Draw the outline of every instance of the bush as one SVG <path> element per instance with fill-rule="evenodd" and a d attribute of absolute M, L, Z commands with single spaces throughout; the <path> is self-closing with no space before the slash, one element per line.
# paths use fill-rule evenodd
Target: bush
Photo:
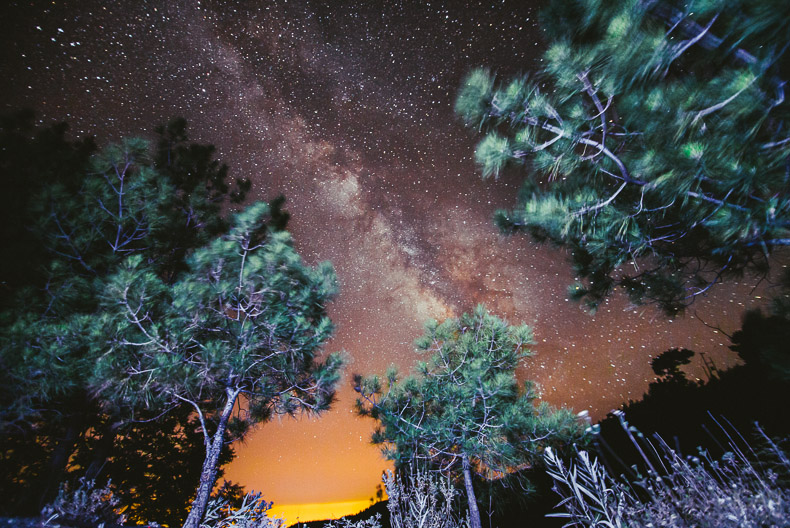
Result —
<path fill-rule="evenodd" d="M 460 520 L 456 510 L 458 493 L 449 480 L 428 471 L 411 466 L 405 479 L 389 470 L 385 475 L 384 482 L 388 498 L 387 508 L 390 514 L 390 527 L 395 528 L 468 528 L 468 519 Z M 345 518 L 324 524 L 324 528 L 381 528 L 381 517 L 377 512 L 375 516 L 355 522 Z"/>
<path fill-rule="evenodd" d="M 325 524 L 323 528 L 381 528 L 380 519 L 380 514 L 376 513 L 374 516 L 367 519 L 354 522 L 344 517 L 338 520 L 333 520 Z"/>
<path fill-rule="evenodd" d="M 200 528 L 281 528 L 284 520 L 277 518 L 270 518 L 267 513 L 273 504 L 262 499 L 262 494 L 252 492 L 245 495 L 239 507 L 235 509 L 225 499 L 212 499 L 209 503 Z"/>
<path fill-rule="evenodd" d="M 455 504 L 458 493 L 449 480 L 438 476 L 430 472 L 412 467 L 405 482 L 398 476 L 388 471 L 384 479 L 387 493 L 389 498 L 388 507 L 392 528 L 460 528 L 468 526 L 468 519 L 461 520 L 456 513 Z"/>
<path fill-rule="evenodd" d="M 119 499 L 113 494 L 109 480 L 103 488 L 95 489 L 95 480 L 87 480 L 81 478 L 77 487 L 72 490 L 67 483 L 61 484 L 57 497 L 52 503 L 44 507 L 41 513 L 40 523 L 41 527 L 58 527 L 62 526 L 78 528 L 98 528 L 108 525 L 121 525 L 125 520 L 124 516 L 117 513 L 120 503 Z"/>

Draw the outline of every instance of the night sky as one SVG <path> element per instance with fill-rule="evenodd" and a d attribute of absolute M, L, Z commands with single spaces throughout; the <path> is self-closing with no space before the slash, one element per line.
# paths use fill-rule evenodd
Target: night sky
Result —
<path fill-rule="evenodd" d="M 535 357 L 526 362 L 519 375 L 538 381 L 546 400 L 600 417 L 630 398 L 639 399 L 653 378 L 649 359 L 674 346 L 704 353 L 721 368 L 736 363 L 726 336 L 701 323 L 700 319 L 729 333 L 738 328 L 744 308 L 759 305 L 766 292 L 751 289 L 755 280 L 719 288 L 679 320 L 669 320 L 651 307 L 634 307 L 615 295 L 593 317 L 566 297 L 566 288 L 574 279 L 565 252 L 518 237 L 503 237 L 491 223 L 494 209 L 512 207 L 524 172 L 511 171 L 497 181 L 482 182 L 472 160 L 475 137 L 461 127 L 453 112 L 454 95 L 465 72 L 484 64 L 504 76 L 537 68 L 544 42 L 537 26 L 537 4 L 522 0 L 492 2 L 251 0 L 247 1 L 36 1 L 12 3 L 0 11 L 0 112 L 32 106 L 44 124 L 66 119 L 75 137 L 94 134 L 101 144 L 134 134 L 152 138 L 152 128 L 178 115 L 188 119 L 192 139 L 217 145 L 218 157 L 230 165 L 232 176 L 251 178 L 253 200 L 286 195 L 296 247 L 308 262 L 332 261 L 340 278 L 341 292 L 329 311 L 338 330 L 326 350 L 346 349 L 351 359 L 334 409 L 319 419 L 274 421 L 250 435 L 225 475 L 281 505 L 365 501 L 372 496 L 386 463 L 369 441 L 372 423 L 354 416 L 350 373 L 381 373 L 392 362 L 407 370 L 418 357 L 412 346 L 426 319 L 457 315 L 481 302 L 511 322 L 532 324 L 536 335 Z M 702 377 L 699 362 L 689 370 Z"/>

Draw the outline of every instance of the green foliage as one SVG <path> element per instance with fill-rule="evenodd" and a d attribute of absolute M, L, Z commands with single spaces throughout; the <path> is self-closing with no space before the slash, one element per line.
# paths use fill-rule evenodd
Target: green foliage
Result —
<path fill-rule="evenodd" d="M 180 160 L 180 169 L 168 167 L 164 176 L 149 155 L 147 143 L 137 138 L 108 146 L 88 159 L 93 142 L 70 143 L 63 138 L 65 127 L 58 126 L 38 132 L 32 141 L 25 136 L 33 132 L 24 126 L 17 130 L 12 119 L 3 135 L 5 154 L 3 180 L 12 185 L 17 171 L 30 175 L 34 184 L 24 189 L 16 199 L 25 204 L 24 222 L 13 235 L 38 256 L 32 263 L 22 284 L 32 286 L 6 289 L 6 309 L 0 316 L 4 328 L 0 335 L 2 375 L 0 425 L 34 419 L 43 410 L 57 408 L 58 400 L 87 387 L 97 355 L 103 352 L 90 335 L 106 279 L 130 254 L 146 261 L 151 271 L 168 283 L 185 265 L 185 253 L 208 242 L 226 223 L 219 214 L 223 196 L 221 190 L 199 193 L 199 187 L 217 187 L 227 176 L 212 163 L 197 176 L 179 174 L 191 170 L 189 153 L 213 150 L 209 147 L 180 145 L 187 139 L 182 125 L 178 146 L 187 151 L 172 159 Z M 46 168 L 64 159 L 73 161 L 56 170 Z M 21 153 L 13 154 L 9 147 L 17 147 Z M 49 145 L 53 152 L 42 151 Z M 16 273 L 9 270 L 6 279 Z"/>
<path fill-rule="evenodd" d="M 504 164 L 513 156 L 507 138 L 494 134 L 489 134 L 480 142 L 475 153 L 475 160 L 483 167 L 483 179 L 492 175 L 498 176 Z"/>
<path fill-rule="evenodd" d="M 522 359 L 530 355 L 527 347 L 532 341 L 532 330 L 526 326 L 512 326 L 487 312 L 482 305 L 472 312 L 444 322 L 430 321 L 425 325 L 425 334 L 414 343 L 419 350 L 431 354 L 430 360 L 416 364 L 416 374 L 400 379 L 396 369 L 390 369 L 383 381 L 379 376 L 355 377 L 355 388 L 360 395 L 357 401 L 357 411 L 378 421 L 371 441 L 383 446 L 384 454 L 400 467 L 416 462 L 426 463 L 430 468 L 460 476 L 463 470 L 472 521 L 479 523 L 469 478 L 469 470 L 491 481 L 514 475 L 514 471 L 534 463 L 546 446 L 580 438 L 582 431 L 574 416 L 568 410 L 554 410 L 545 404 L 535 405 L 536 393 L 533 384 L 529 382 L 519 385 L 514 374 Z"/>
<path fill-rule="evenodd" d="M 315 362 L 315 355 L 334 329 L 324 310 L 337 290 L 334 272 L 328 263 L 312 268 L 303 265 L 287 232 L 269 228 L 266 223 L 271 211 L 267 203 L 258 203 L 235 215 L 230 232 L 190 255 L 187 273 L 169 286 L 140 258 L 131 257 L 108 279 L 103 295 L 103 313 L 95 322 L 94 331 L 108 337 L 99 341 L 110 349 L 96 362 L 93 389 L 104 399 L 126 408 L 144 408 L 185 399 L 200 406 L 214 395 L 224 397 L 226 389 L 244 391 L 253 420 L 269 417 L 269 413 L 292 414 L 305 408 L 320 413 L 332 402 L 334 384 L 339 376 L 340 358 L 331 354 L 323 365 Z"/>
<path fill-rule="evenodd" d="M 152 482 L 150 469 L 137 471 L 145 463 L 156 465 L 155 455 L 142 449 L 140 458 L 132 462 L 117 435 L 138 433 L 172 455 L 175 466 L 182 454 L 187 468 L 172 473 L 188 476 L 194 464 L 192 446 L 204 457 L 205 444 L 147 437 L 143 426 L 128 425 L 143 415 L 149 420 L 172 408 L 179 383 L 199 392 L 193 401 L 209 408 L 218 401 L 210 383 L 235 368 L 244 368 L 247 352 L 232 357 L 225 365 L 228 344 L 200 322 L 227 326 L 222 316 L 239 315 L 242 309 L 257 309 L 224 336 L 234 343 L 251 335 L 240 330 L 258 329 L 257 342 L 277 349 L 284 338 L 299 348 L 299 359 L 289 364 L 287 379 L 295 388 L 283 390 L 284 381 L 258 384 L 259 393 L 277 395 L 267 400 L 254 398 L 250 415 L 229 420 L 229 439 L 242 437 L 253 420 L 264 419 L 272 412 L 295 412 L 306 405 L 319 412 L 329 405 L 340 359 L 333 356 L 322 366 L 313 361 L 314 351 L 332 330 L 323 306 L 335 290 L 332 268 L 325 264 L 314 270 L 302 266 L 284 230 L 288 221 L 281 198 L 241 213 L 238 230 L 231 232 L 224 211 L 229 203 L 242 201 L 250 184 L 245 180 L 229 185 L 227 168 L 213 158 L 214 147 L 189 143 L 184 120 L 176 120 L 159 129 L 160 139 L 152 153 L 144 140 L 126 139 L 95 152 L 93 141 L 69 142 L 64 124 L 35 132 L 30 115 L 2 119 L 0 158 L 3 184 L 19 192 L 13 198 L 23 206 L 9 208 L 17 217 L 4 224 L 2 235 L 23 249 L 19 255 L 32 257 L 25 267 L 3 265 L 0 316 L 0 429 L 21 440 L 35 438 L 42 448 L 24 452 L 50 458 L 45 462 L 18 462 L 24 470 L 17 490 L 33 490 L 50 500 L 58 484 L 77 463 L 89 468 L 129 465 L 123 481 L 127 490 L 147 491 L 172 503 L 162 520 L 180 522 L 181 508 L 194 492 L 179 484 L 163 492 L 164 481 Z M 123 372 L 138 369 L 127 349 L 145 342 L 151 352 L 154 342 L 129 341 L 148 331 L 175 345 L 183 344 L 171 336 L 187 333 L 191 352 L 199 339 L 205 341 L 204 367 L 212 372 L 199 388 L 204 372 L 192 362 L 194 354 L 149 354 L 148 382 L 138 383 L 142 376 L 121 379 Z M 272 281 L 253 292 L 229 286 L 228 272 L 239 263 L 222 252 L 235 251 L 246 228 L 251 258 L 240 277 L 252 288 L 254 273 L 270 273 Z M 151 304 L 149 318 L 128 318 L 122 299 Z M 206 435 L 218 428 L 210 408 L 207 415 L 193 417 Z M 190 427 L 190 416 L 180 413 L 176 424 L 164 419 L 172 433 Z M 133 511 L 137 519 L 161 511 L 153 504 Z M 91 455 L 76 447 L 81 444 L 106 445 Z M 37 512 L 42 507 L 34 499 L 23 507 Z M 288 335 L 277 325 L 290 315 Z M 214 463 L 227 462 L 233 454 L 227 450 Z M 113 464 L 92 460 L 113 454 Z M 217 279 L 227 261 L 222 285 Z M 254 321 L 270 325 L 265 332 Z"/>
<path fill-rule="evenodd" d="M 138 254 L 127 258 L 116 273 L 107 278 L 102 295 L 101 313 L 93 318 L 88 332 L 104 352 L 97 358 L 90 387 L 113 413 L 130 413 L 130 417 L 141 411 L 187 405 L 196 411 L 207 450 L 198 491 L 184 526 L 195 527 L 200 522 L 216 477 L 219 457 L 230 433 L 243 434 L 252 424 L 269 419 L 273 414 L 294 415 L 303 411 L 318 414 L 328 409 L 333 399 L 342 364 L 340 354 L 330 354 L 322 364 L 316 358 L 333 329 L 325 308 L 337 290 L 334 272 L 328 262 L 312 268 L 303 264 L 287 233 L 267 224 L 273 213 L 268 203 L 259 202 L 234 215 L 229 231 L 188 256 L 187 269 L 169 284 Z M 243 394 L 245 409 L 237 404 Z"/>
<path fill-rule="evenodd" d="M 0 195 L 0 237 L 5 254 L 15 256 L 0 260 L 0 311 L 9 308 L 17 294 L 24 292 L 28 302 L 37 297 L 35 291 L 46 283 L 41 271 L 49 257 L 47 250 L 41 243 L 41 233 L 29 228 L 39 219 L 33 210 L 39 195 L 50 185 L 57 184 L 74 189 L 78 188 L 80 177 L 87 169 L 90 157 L 97 148 L 92 138 L 75 141 L 67 139 L 68 126 L 64 123 L 36 130 L 34 115 L 29 110 L 14 114 L 0 116 L 0 177 L 4 190 Z"/>
<path fill-rule="evenodd" d="M 496 176 L 508 165 L 525 166 L 530 172 L 528 188 L 513 211 L 497 213 L 496 222 L 506 232 L 523 231 L 569 248 L 577 274 L 584 283 L 576 294 L 593 308 L 620 286 L 634 302 L 655 301 L 669 314 L 677 312 L 726 276 L 765 270 L 774 248 L 790 244 L 790 180 L 786 177 L 790 146 L 786 124 L 790 105 L 784 98 L 785 43 L 790 37 L 790 6 L 785 2 L 706 2 L 704 6 L 662 0 L 655 2 L 599 2 L 595 0 L 551 1 L 540 18 L 550 42 L 540 70 L 528 76 L 498 81 L 484 68 L 471 72 L 459 91 L 455 108 L 467 125 L 485 133 L 475 152 L 483 177 Z"/>

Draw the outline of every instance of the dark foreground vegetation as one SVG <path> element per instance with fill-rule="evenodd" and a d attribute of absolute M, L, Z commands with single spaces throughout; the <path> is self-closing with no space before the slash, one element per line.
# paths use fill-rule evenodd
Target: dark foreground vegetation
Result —
<path fill-rule="evenodd" d="M 526 168 L 525 185 L 515 209 L 496 214 L 498 227 L 568 248 L 579 280 L 570 293 L 593 309 L 617 289 L 636 303 L 654 303 L 668 314 L 681 315 L 694 300 L 728 279 L 748 275 L 775 281 L 771 306 L 744 314 L 743 325 L 729 340 L 744 364 L 723 372 L 707 361 L 708 379 L 691 382 L 682 371 L 695 354 L 682 348 L 665 351 L 652 362 L 657 379 L 642 400 L 628 403 L 599 424 L 538 402 L 535 384 L 516 380 L 515 369 L 530 357 L 531 329 L 504 321 L 480 306 L 456 318 L 429 322 L 415 344 L 426 356 L 409 374 L 354 375 L 358 413 L 376 424 L 372 440 L 396 466 L 384 479 L 388 501 L 355 518 L 318 523 L 331 528 L 438 528 L 533 525 L 626 526 L 790 526 L 790 471 L 785 440 L 790 434 L 790 271 L 780 269 L 790 241 L 790 107 L 785 99 L 790 33 L 790 4 L 782 0 L 701 2 L 557 0 L 541 16 L 550 42 L 540 70 L 506 81 L 482 69 L 470 73 L 459 93 L 456 110 L 475 133 L 484 132 L 475 154 L 485 176 Z M 338 291 L 332 265 L 306 266 L 292 245 L 282 199 L 246 204 L 249 181 L 233 180 L 210 146 L 190 142 L 183 119 L 157 128 L 153 142 L 128 138 L 101 148 L 91 139 L 71 140 L 64 125 L 36 128 L 32 114 L 21 112 L 0 121 L 0 236 L 7 255 L 0 270 L 0 515 L 35 518 L 29 524 L 78 528 L 137 524 L 210 528 L 280 526 L 267 514 L 271 504 L 231 483 L 217 486 L 224 465 L 233 458 L 232 442 L 275 415 L 321 414 L 331 406 L 343 363 L 342 355 L 322 353 L 333 328 L 325 310 Z"/>

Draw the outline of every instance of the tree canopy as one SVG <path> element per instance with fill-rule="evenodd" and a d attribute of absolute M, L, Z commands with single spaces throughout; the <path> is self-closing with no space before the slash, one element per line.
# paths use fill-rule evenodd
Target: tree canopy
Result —
<path fill-rule="evenodd" d="M 570 287 L 571 295 L 595 307 L 615 288 L 623 288 L 634 302 L 655 301 L 668 313 L 678 312 L 726 276 L 765 271 L 776 248 L 790 244 L 790 136 L 784 86 L 788 75 L 787 44 L 790 39 L 790 4 L 781 0 L 761 2 L 710 0 L 705 2 L 553 0 L 540 19 L 550 42 L 538 70 L 506 81 L 481 68 L 470 73 L 460 90 L 455 107 L 467 125 L 485 134 L 475 153 L 484 177 L 497 177 L 508 164 L 526 166 L 530 173 L 514 210 L 497 212 L 495 222 L 506 232 L 522 231 L 569 248 L 580 282 Z"/>
<path fill-rule="evenodd" d="M 471 477 L 475 473 L 489 480 L 501 478 L 540 460 L 540 453 L 546 445 L 579 439 L 582 431 L 574 415 L 568 410 L 554 410 L 544 403 L 536 404 L 536 390 L 530 381 L 520 386 L 515 377 L 515 370 L 523 359 L 530 355 L 527 347 L 532 341 L 532 330 L 525 325 L 513 326 L 487 312 L 482 305 L 472 312 L 443 322 L 429 321 L 423 336 L 416 341 L 417 350 L 432 354 L 428 361 L 418 363 L 415 374 L 401 379 L 393 367 L 382 380 L 377 376 L 355 377 L 355 389 L 360 395 L 357 401 L 357 411 L 378 421 L 372 441 L 383 446 L 384 454 L 399 466 L 421 462 L 438 471 L 460 476 L 465 485 L 472 526 L 480 528 L 480 519 Z"/>
<path fill-rule="evenodd" d="M 189 143 L 184 119 L 176 119 L 159 129 L 162 138 L 152 152 L 145 141 L 130 138 L 98 150 L 93 139 L 70 140 L 66 123 L 36 128 L 32 112 L 22 112 L 0 118 L 0 179 L 5 190 L 0 210 L 3 244 L 15 258 L 4 258 L 0 269 L 0 428 L 6 435 L 3 444 L 14 449 L 14 464 L 25 469 L 16 475 L 15 497 L 7 503 L 20 512 L 37 512 L 53 497 L 76 451 L 91 440 L 108 449 L 97 450 L 87 472 L 104 466 L 101 456 L 123 458 L 124 453 L 114 448 L 114 439 L 128 425 L 116 415 L 111 416 L 90 391 L 97 359 L 102 350 L 93 340 L 87 328 L 99 308 L 104 281 L 128 255 L 139 255 L 166 280 L 172 280 L 185 265 L 185 255 L 228 228 L 222 212 L 223 204 L 243 198 L 248 185 L 243 179 L 230 184 L 226 167 L 212 158 L 213 147 Z M 31 448 L 18 449 L 28 442 Z"/>
<path fill-rule="evenodd" d="M 336 353 L 319 362 L 320 349 L 333 330 L 325 308 L 337 291 L 332 265 L 305 266 L 291 244 L 282 198 L 253 204 L 229 218 L 222 209 L 243 199 L 250 184 L 244 180 L 228 183 L 228 168 L 213 158 L 214 147 L 189 143 L 183 119 L 159 128 L 159 140 L 154 150 L 142 139 L 126 139 L 94 152 L 93 142 L 69 142 L 64 125 L 33 132 L 29 115 L 4 120 L 0 160 L 3 181 L 20 187 L 18 217 L 2 233 L 33 255 L 28 268 L 4 266 L 0 340 L 0 428 L 11 437 L 3 443 L 16 453 L 48 458 L 25 465 L 17 483 L 42 498 L 26 508 L 38 512 L 69 471 L 82 471 L 90 481 L 104 468 L 106 474 L 122 474 L 123 496 L 138 521 L 153 513 L 171 525 L 180 521 L 192 491 L 151 478 L 165 453 L 183 457 L 184 468 L 169 467 L 172 475 L 196 475 L 197 498 L 188 518 L 191 527 L 199 524 L 221 465 L 233 456 L 224 445 L 243 436 L 251 424 L 277 414 L 325 411 L 332 401 L 341 363 Z M 138 499 L 147 491 L 164 500 L 145 505 Z M 196 431 L 201 436 L 198 471 L 194 471 Z M 39 176 L 24 187 L 17 174 Z M 162 453 L 147 451 L 139 442 L 156 444 Z M 146 424 L 155 423 L 169 433 L 159 434 Z M 32 439 L 39 449 L 23 448 Z"/>
<path fill-rule="evenodd" d="M 6 118 L 3 123 L 2 180 L 17 191 L 13 199 L 24 207 L 3 211 L 3 215 L 19 214 L 4 225 L 13 244 L 28 249 L 22 251 L 35 256 L 24 269 L 3 265 L 3 339 L 2 400 L 5 404 L 0 414 L 0 426 L 24 422 L 51 408 L 50 402 L 80 390 L 85 391 L 95 358 L 88 353 L 90 347 L 84 327 L 99 307 L 103 283 L 128 256 L 137 255 L 167 282 L 185 265 L 185 255 L 228 228 L 219 208 L 232 196 L 242 198 L 247 185 L 241 180 L 234 191 L 226 181 L 227 168 L 216 163 L 202 162 L 210 168 L 199 171 L 193 170 L 214 148 L 198 145 L 188 146 L 184 120 L 175 120 L 160 129 L 165 138 L 177 134 L 177 141 L 160 141 L 155 157 L 170 165 L 157 165 L 149 153 L 148 142 L 133 137 L 94 152 L 93 141 L 70 141 L 65 138 L 66 126 L 59 125 L 34 132 L 28 115 L 15 118 Z M 30 183 L 18 181 L 23 174 Z"/>
<path fill-rule="evenodd" d="M 269 228 L 270 207 L 261 201 L 236 214 L 230 231 L 188 257 L 188 269 L 175 283 L 167 285 L 137 256 L 130 257 L 108 281 L 103 296 L 103 314 L 94 320 L 93 334 L 107 336 L 97 340 L 106 349 L 97 362 L 94 390 L 102 399 L 128 409 L 191 406 L 197 415 L 205 438 L 206 456 L 197 496 L 184 527 L 198 527 L 216 478 L 217 462 L 230 432 L 241 434 L 252 423 L 266 420 L 274 414 L 294 414 L 301 411 L 319 413 L 327 409 L 333 400 L 341 362 L 339 354 L 329 355 L 322 364 L 316 358 L 333 327 L 324 310 L 336 291 L 334 272 L 328 262 L 313 268 L 304 265 L 292 246 L 288 232 Z M 239 396 L 244 398 L 245 409 L 239 408 Z"/>

